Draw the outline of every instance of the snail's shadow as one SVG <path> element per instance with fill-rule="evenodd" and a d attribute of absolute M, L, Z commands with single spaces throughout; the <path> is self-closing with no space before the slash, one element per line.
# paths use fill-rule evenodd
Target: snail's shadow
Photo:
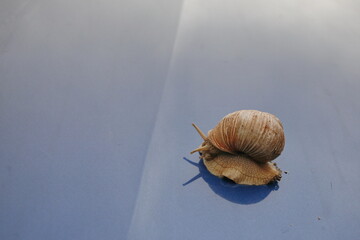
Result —
<path fill-rule="evenodd" d="M 182 185 L 185 186 L 199 178 L 202 177 L 212 190 L 218 195 L 225 199 L 234 203 L 241 204 L 252 204 L 257 203 L 263 200 L 273 191 L 278 191 L 279 187 L 277 182 L 266 185 L 257 186 L 241 185 L 235 183 L 228 179 L 222 179 L 215 176 L 210 173 L 205 166 L 202 159 L 197 163 L 190 160 L 184 157 L 183 159 L 195 166 L 199 168 L 199 174 Z"/>

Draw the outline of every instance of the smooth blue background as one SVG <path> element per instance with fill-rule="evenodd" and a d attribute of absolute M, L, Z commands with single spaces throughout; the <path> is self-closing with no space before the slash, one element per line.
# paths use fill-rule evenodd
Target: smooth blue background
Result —
<path fill-rule="evenodd" d="M 180 1 L 170 1 L 62 0 L 0 0 L 0 7 L 0 240 L 22 239 L 77 239 L 125 239 L 127 234 L 139 186 L 142 168 L 155 121 L 174 42 L 180 11 Z"/>
<path fill-rule="evenodd" d="M 360 178 L 359 171 L 360 117 L 360 47 L 360 6 L 354 0 L 300 1 L 228 0 L 156 1 L 4 0 L 0 4 L 0 239 L 303 239 L 356 239 L 360 234 Z M 249 187 L 232 185 L 210 175 L 196 156 L 188 153 L 202 142 L 190 123 L 195 122 L 206 133 L 226 114 L 239 109 L 257 109 L 275 114 L 283 121 L 286 137 L 285 151 L 275 162 L 288 173 L 277 186 Z M 183 185 L 200 172 L 201 178 Z"/>

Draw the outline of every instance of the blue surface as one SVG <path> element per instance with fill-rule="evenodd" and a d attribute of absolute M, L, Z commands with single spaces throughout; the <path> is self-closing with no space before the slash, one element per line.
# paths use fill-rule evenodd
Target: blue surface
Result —
<path fill-rule="evenodd" d="M 352 1 L 247 1 L 217 1 L 213 0 L 171 1 L 43 1 L 7 0 L 0 2 L 0 239 L 298 239 L 356 239 L 360 234 L 360 175 L 359 146 L 360 92 L 359 5 Z M 281 119 L 285 128 L 286 144 L 284 152 L 276 161 L 281 169 L 288 172 L 277 185 L 254 187 L 238 186 L 214 177 L 208 173 L 196 155 L 188 154 L 202 142 L 190 123 L 195 123 L 206 133 L 226 114 L 239 109 L 256 109 L 272 113 Z"/>
<path fill-rule="evenodd" d="M 175 37 L 180 11 L 180 1 L 116 1 L 60 0 L 56 1 L 38 0 L 31 1 L 15 0 L 1 0 L 0 5 L 0 214 L 0 240 L 22 239 L 126 239 L 141 176 L 141 171 L 156 117 Z"/>

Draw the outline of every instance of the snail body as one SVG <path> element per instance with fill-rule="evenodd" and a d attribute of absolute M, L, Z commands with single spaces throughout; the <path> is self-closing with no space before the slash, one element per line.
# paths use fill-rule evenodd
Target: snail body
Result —
<path fill-rule="evenodd" d="M 200 147 L 190 153 L 200 152 L 202 158 L 206 167 L 211 173 L 219 177 L 226 177 L 239 184 L 254 185 L 261 185 L 276 181 L 281 179 L 281 170 L 272 161 L 281 154 L 285 144 L 285 138 L 282 124 L 278 118 L 271 114 L 254 110 L 241 110 L 226 115 L 213 129 L 209 131 L 207 137 L 194 123 L 193 125 L 204 141 Z"/>

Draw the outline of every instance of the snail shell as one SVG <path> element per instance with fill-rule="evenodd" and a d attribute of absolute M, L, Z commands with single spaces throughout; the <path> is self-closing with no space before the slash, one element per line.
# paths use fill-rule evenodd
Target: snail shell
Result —
<path fill-rule="evenodd" d="M 226 177 L 239 184 L 256 185 L 263 185 L 281 178 L 281 170 L 275 164 L 270 162 L 280 155 L 285 145 L 285 138 L 282 124 L 278 118 L 271 114 L 254 110 L 241 110 L 229 114 L 222 119 L 213 129 L 209 131 L 207 137 L 194 123 L 193 125 L 204 140 L 201 146 L 190 153 L 200 152 L 205 165 L 210 172 L 215 175 L 221 177 Z"/>

